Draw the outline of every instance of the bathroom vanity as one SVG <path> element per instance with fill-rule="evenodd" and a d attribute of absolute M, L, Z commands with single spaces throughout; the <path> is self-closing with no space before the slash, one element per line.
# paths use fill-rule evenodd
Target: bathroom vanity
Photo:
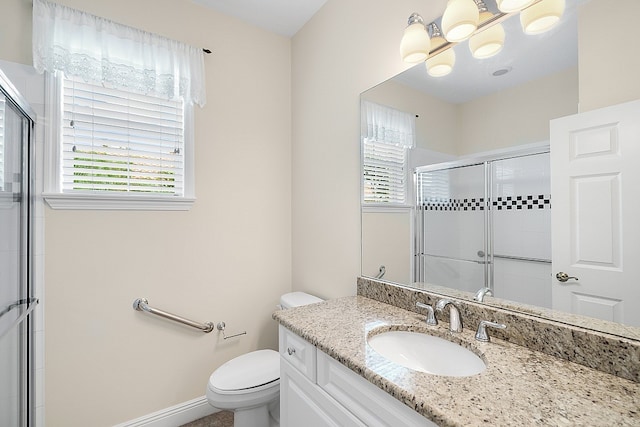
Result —
<path fill-rule="evenodd" d="M 447 323 L 442 321 L 436 326 L 426 326 L 424 315 L 358 295 L 337 299 L 294 309 L 276 312 L 273 317 L 280 322 L 281 384 L 281 423 L 282 427 L 302 425 L 378 426 L 569 425 L 636 426 L 640 424 L 640 384 L 635 382 L 494 337 L 487 344 L 474 340 L 475 324 L 469 323 L 461 333 L 450 334 Z M 390 330 L 402 330 L 422 332 L 451 340 L 479 355 L 488 367 L 480 374 L 464 377 L 438 376 L 409 369 L 383 358 L 366 343 L 370 335 Z"/>
<path fill-rule="evenodd" d="M 280 426 L 317 425 L 310 420 L 317 420 L 320 425 L 338 425 L 342 427 L 361 426 L 406 426 L 419 425 L 427 427 L 436 425 L 355 373 L 312 344 L 281 325 L 279 331 L 279 346 L 281 358 L 281 397 Z"/>

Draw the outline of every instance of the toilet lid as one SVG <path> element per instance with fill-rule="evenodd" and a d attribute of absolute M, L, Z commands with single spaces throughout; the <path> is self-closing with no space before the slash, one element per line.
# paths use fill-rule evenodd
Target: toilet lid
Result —
<path fill-rule="evenodd" d="M 280 366 L 279 353 L 272 350 L 258 350 L 237 357 L 225 363 L 213 372 L 210 378 L 210 384 L 219 390 L 227 391 L 247 389 L 261 386 L 279 379 L 280 375 Z"/>
<path fill-rule="evenodd" d="M 283 308 L 290 308 L 302 306 L 311 304 L 324 301 L 323 300 L 315 296 L 308 294 L 304 292 L 293 292 L 282 295 L 280 299 L 280 303 Z"/>

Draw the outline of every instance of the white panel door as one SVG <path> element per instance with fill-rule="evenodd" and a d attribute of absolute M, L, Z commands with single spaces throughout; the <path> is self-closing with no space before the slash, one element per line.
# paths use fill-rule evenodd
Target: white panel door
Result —
<path fill-rule="evenodd" d="M 640 327 L 640 209 L 640 100 L 622 104 L 551 121 L 551 134 L 552 252 L 553 278 L 552 304 L 555 309 Z M 555 276 L 565 272 L 570 278 L 565 281 Z"/>

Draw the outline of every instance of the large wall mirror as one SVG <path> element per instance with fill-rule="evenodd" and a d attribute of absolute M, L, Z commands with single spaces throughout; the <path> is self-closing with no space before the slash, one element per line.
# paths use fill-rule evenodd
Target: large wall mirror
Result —
<path fill-rule="evenodd" d="M 482 302 L 634 339 L 640 340 L 640 323 L 622 321 L 614 312 L 595 308 L 589 316 L 579 316 L 555 301 L 555 287 L 565 286 L 552 263 L 551 211 L 554 205 L 549 183 L 553 180 L 549 150 L 549 121 L 578 113 L 580 64 L 578 59 L 579 11 L 587 1 L 567 0 L 565 12 L 560 23 L 548 32 L 535 36 L 523 34 L 518 14 L 502 21 L 506 35 L 504 49 L 496 56 L 485 59 L 473 59 L 466 41 L 454 46 L 456 60 L 452 73 L 443 77 L 430 77 L 423 62 L 362 93 L 362 171 L 364 177 L 376 175 L 376 168 L 389 169 L 386 158 L 403 163 L 404 193 L 389 201 L 372 191 L 364 178 L 362 196 L 362 276 L 452 296 L 472 299 L 484 286 L 491 289 Z M 376 108 L 404 113 L 412 122 L 413 141 L 394 151 L 376 145 L 367 128 L 367 116 Z M 625 310 L 640 312 L 640 301 L 626 301 Z M 493 0 L 486 0 L 489 9 L 496 8 Z"/>

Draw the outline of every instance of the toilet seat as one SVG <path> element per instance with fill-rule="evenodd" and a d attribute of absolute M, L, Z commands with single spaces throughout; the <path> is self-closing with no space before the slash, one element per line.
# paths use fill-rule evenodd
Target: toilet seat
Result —
<path fill-rule="evenodd" d="M 279 353 L 273 350 L 257 350 L 237 357 L 227 362 L 214 371 L 209 380 L 209 388 L 219 394 L 238 394 L 254 392 L 264 389 L 279 386 L 280 368 L 280 362 Z"/>

